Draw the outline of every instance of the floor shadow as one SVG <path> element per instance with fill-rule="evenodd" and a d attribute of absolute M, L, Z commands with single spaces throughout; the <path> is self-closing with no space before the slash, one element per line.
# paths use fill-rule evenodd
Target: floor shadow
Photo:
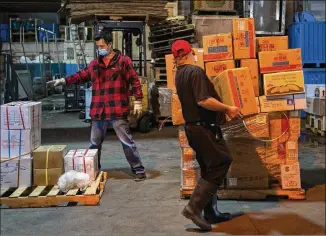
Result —
<path fill-rule="evenodd" d="M 122 168 L 120 169 L 105 169 L 102 171 L 106 171 L 108 174 L 108 178 L 111 179 L 115 179 L 119 180 L 126 179 L 134 179 L 134 175 L 129 168 Z M 154 179 L 160 176 L 161 176 L 161 172 L 156 170 L 149 170 L 147 169 L 146 171 L 147 179 Z"/>
<path fill-rule="evenodd" d="M 249 213 L 243 214 L 243 213 L 235 217 L 231 220 L 227 222 L 220 223 L 212 226 L 213 227 L 212 232 L 216 233 L 220 233 L 234 235 L 271 235 L 275 234 L 284 235 L 322 235 L 326 233 L 325 228 L 302 217 L 296 214 L 290 213 Z M 196 233 L 204 233 L 207 231 L 202 231 L 194 225 L 186 225 L 186 231 Z M 190 228 L 189 226 L 195 226 Z"/>
<path fill-rule="evenodd" d="M 301 172 L 301 176 L 302 186 L 306 191 L 306 196 L 308 201 L 325 201 L 326 199 L 325 184 L 326 186 L 326 176 L 325 169 L 312 169 L 310 170 L 306 169 L 302 169 Z"/>

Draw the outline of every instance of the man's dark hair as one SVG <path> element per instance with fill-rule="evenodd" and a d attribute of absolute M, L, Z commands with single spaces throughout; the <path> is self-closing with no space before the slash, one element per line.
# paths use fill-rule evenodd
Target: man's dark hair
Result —
<path fill-rule="evenodd" d="M 95 34 L 94 39 L 96 41 L 98 41 L 102 39 L 106 42 L 106 44 L 112 43 L 113 41 L 112 32 L 110 31 L 108 31 L 104 29 L 101 31 L 97 32 L 97 34 Z"/>

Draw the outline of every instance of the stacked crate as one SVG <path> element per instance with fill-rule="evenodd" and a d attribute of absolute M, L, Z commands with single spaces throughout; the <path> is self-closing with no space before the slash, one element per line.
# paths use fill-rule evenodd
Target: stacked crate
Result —
<path fill-rule="evenodd" d="M 267 191 L 276 187 L 286 190 L 296 190 L 301 191 L 300 168 L 298 160 L 298 141 L 300 134 L 300 111 L 306 108 L 306 97 L 304 85 L 300 49 L 288 49 L 286 36 L 264 37 L 256 38 L 254 19 L 250 18 L 233 19 L 233 31 L 229 33 L 203 36 L 203 48 L 198 50 L 203 52 L 202 57 L 207 75 L 225 104 L 239 107 L 245 118 L 242 125 L 229 123 L 225 123 L 224 137 L 231 151 L 233 162 L 227 175 L 226 181 L 224 186 L 225 190 L 234 189 L 262 189 Z M 175 67 L 167 64 L 168 86 L 172 92 L 172 123 L 179 126 L 184 124 L 180 102 L 176 93 L 174 83 Z M 183 163 L 186 158 L 183 154 Z M 167 58 L 172 56 L 167 54 Z"/>
<path fill-rule="evenodd" d="M 41 102 L 13 102 L 7 104 L 1 105 L 1 159 L 1 188 L 22 187 L 28 187 L 32 186 L 32 151 L 41 145 L 41 121 L 42 119 Z"/>

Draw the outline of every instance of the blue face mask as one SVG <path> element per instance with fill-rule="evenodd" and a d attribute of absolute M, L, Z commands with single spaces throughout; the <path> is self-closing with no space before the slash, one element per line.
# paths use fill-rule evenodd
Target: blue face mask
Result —
<path fill-rule="evenodd" d="M 98 52 L 99 56 L 107 56 L 109 53 L 110 52 L 106 49 L 98 49 Z"/>

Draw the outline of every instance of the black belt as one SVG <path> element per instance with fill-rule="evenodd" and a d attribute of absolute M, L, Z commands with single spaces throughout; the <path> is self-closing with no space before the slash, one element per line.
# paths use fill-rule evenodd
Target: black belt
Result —
<path fill-rule="evenodd" d="M 211 130 L 212 132 L 213 130 L 211 129 L 214 129 L 214 135 L 217 135 L 217 139 L 218 141 L 223 139 L 223 136 L 222 131 L 219 125 L 217 124 L 211 124 L 201 121 L 198 121 L 194 122 L 186 122 L 186 126 L 189 125 L 200 126 L 205 127 Z"/>

